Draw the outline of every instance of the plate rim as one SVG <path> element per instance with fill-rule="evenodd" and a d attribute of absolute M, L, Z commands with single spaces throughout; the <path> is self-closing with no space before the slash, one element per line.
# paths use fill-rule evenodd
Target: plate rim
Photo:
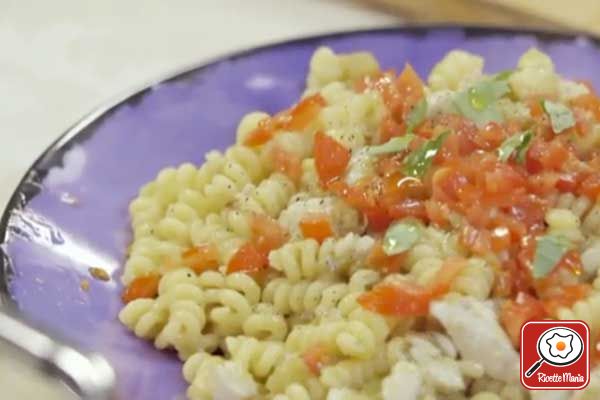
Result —
<path fill-rule="evenodd" d="M 238 48 L 171 69 L 111 97 L 94 107 L 73 123 L 46 147 L 36 159 L 30 164 L 14 189 L 0 216 L 0 308 L 5 307 L 14 312 L 18 305 L 9 292 L 9 281 L 13 270 L 13 264 L 6 250 L 9 239 L 9 223 L 13 213 L 24 208 L 40 192 L 40 183 L 48 172 L 38 175 L 41 166 L 62 160 L 62 156 L 69 147 L 83 139 L 86 129 L 109 115 L 123 104 L 142 96 L 156 86 L 185 77 L 224 62 L 231 61 L 259 51 L 321 39 L 327 39 L 360 34 L 371 34 L 391 32 L 419 34 L 425 34 L 432 31 L 449 30 L 462 30 L 467 35 L 532 35 L 543 40 L 564 40 L 584 38 L 600 49 L 600 37 L 586 32 L 568 29 L 518 28 L 513 27 L 442 23 L 443 24 L 405 24 L 343 30 L 303 35 L 282 40 L 275 40 L 244 48 Z"/>

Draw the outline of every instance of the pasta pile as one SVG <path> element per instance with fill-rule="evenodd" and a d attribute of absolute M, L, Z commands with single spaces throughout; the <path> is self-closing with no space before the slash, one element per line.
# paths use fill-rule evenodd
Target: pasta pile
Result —
<path fill-rule="evenodd" d="M 328 48 L 318 48 L 311 59 L 305 92 L 298 104 L 273 116 L 260 112 L 249 113 L 238 124 L 235 143 L 224 152 L 210 151 L 203 166 L 188 164 L 163 170 L 143 188 L 130 206 L 133 237 L 123 275 L 125 305 L 118 317 L 136 336 L 152 341 L 158 349 L 174 349 L 182 361 L 190 400 L 229 399 L 319 400 L 361 399 L 452 400 L 546 399 L 547 393 L 526 391 L 519 383 L 518 329 L 526 320 L 545 318 L 582 319 L 590 326 L 593 340 L 600 340 L 600 173 L 600 100 L 587 85 L 559 77 L 549 57 L 534 48 L 525 53 L 514 70 L 485 76 L 482 57 L 454 49 L 432 69 L 426 86 L 408 64 L 400 74 L 383 70 L 369 53 L 336 54 Z M 553 399 L 600 399 L 600 382 L 597 367 L 591 385 L 581 393 L 555 392 Z M 555 256 L 540 257 L 541 250 Z"/>

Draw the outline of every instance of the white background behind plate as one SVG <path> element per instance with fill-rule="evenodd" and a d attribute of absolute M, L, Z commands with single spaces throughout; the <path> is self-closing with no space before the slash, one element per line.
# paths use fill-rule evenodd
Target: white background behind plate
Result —
<path fill-rule="evenodd" d="M 0 211 L 2 210 L 23 174 L 39 154 L 62 132 L 96 106 L 143 83 L 175 69 L 234 50 L 259 44 L 323 32 L 396 24 L 398 19 L 352 1 L 336 0 L 185 0 L 172 1 L 158 0 L 62 0 L 44 1 L 22 0 L 0 0 Z"/>

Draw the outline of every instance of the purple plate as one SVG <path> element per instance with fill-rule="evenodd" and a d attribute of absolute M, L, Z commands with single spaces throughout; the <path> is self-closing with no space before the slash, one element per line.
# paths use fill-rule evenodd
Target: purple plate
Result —
<path fill-rule="evenodd" d="M 569 77 L 589 80 L 600 88 L 600 42 L 588 38 L 556 34 L 473 28 L 394 28 L 313 37 L 249 50 L 190 70 L 129 96 L 115 105 L 104 108 L 83 119 L 47 150 L 30 169 L 13 196 L 0 224 L 0 288 L 7 302 L 16 306 L 24 316 L 67 338 L 80 343 L 84 348 L 101 352 L 113 363 L 118 375 L 117 399 L 164 400 L 182 398 L 186 386 L 181 376 L 181 364 L 174 354 L 156 351 L 150 344 L 134 337 L 117 321 L 116 315 L 121 307 L 119 279 L 130 234 L 127 206 L 142 185 L 153 178 L 161 168 L 186 162 L 202 163 L 204 153 L 213 148 L 222 149 L 233 142 L 236 123 L 248 111 L 259 109 L 274 112 L 293 103 L 302 91 L 309 58 L 317 46 L 327 45 L 338 51 L 368 50 L 374 53 L 384 67 L 400 68 L 409 61 L 423 77 L 448 50 L 460 48 L 483 55 L 489 72 L 512 68 L 520 55 L 531 46 L 539 47 L 553 58 L 559 72 Z M 113 280 L 104 282 L 91 279 L 87 269 L 92 266 L 105 268 Z M 88 292 L 79 288 L 83 278 L 91 281 Z"/>

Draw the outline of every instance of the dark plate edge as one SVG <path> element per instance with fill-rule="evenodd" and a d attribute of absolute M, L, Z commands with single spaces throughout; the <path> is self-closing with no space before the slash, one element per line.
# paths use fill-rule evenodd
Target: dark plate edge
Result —
<path fill-rule="evenodd" d="M 9 239 L 9 223 L 13 212 L 23 209 L 40 190 L 41 182 L 48 170 L 41 170 L 39 166 L 48 165 L 53 161 L 60 162 L 65 151 L 73 144 L 85 139 L 84 131 L 89 127 L 101 120 L 115 110 L 122 104 L 142 96 L 155 86 L 167 82 L 184 78 L 188 75 L 211 67 L 223 61 L 231 61 L 252 53 L 280 46 L 291 45 L 323 39 L 327 39 L 354 34 L 400 32 L 418 35 L 425 34 L 431 30 L 460 29 L 464 30 L 467 36 L 490 35 L 496 34 L 507 35 L 533 35 L 544 41 L 575 39 L 580 36 L 586 38 L 600 49 L 600 38 L 587 33 L 570 30 L 551 30 L 519 28 L 520 29 L 489 26 L 446 24 L 410 24 L 404 25 L 339 31 L 328 33 L 321 33 L 258 45 L 246 49 L 230 51 L 171 71 L 131 89 L 98 106 L 70 127 L 45 149 L 43 153 L 32 163 L 16 187 L 7 204 L 0 219 L 0 306 L 14 308 L 16 305 L 8 290 L 8 284 L 13 269 L 11 260 L 5 249 Z"/>

